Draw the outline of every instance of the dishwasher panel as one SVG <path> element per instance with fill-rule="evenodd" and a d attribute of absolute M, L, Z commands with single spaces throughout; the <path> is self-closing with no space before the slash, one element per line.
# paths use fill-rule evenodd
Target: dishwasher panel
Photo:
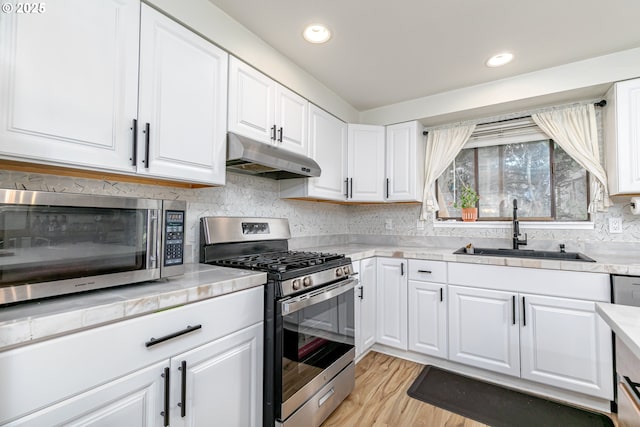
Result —
<path fill-rule="evenodd" d="M 640 306 L 640 277 L 628 276 L 622 276 L 612 275 L 613 297 L 613 303 L 616 304 L 636 306 Z"/>

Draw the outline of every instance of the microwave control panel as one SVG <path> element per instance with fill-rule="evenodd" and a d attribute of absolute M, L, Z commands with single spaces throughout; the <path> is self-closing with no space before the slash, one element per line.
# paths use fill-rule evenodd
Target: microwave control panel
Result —
<path fill-rule="evenodd" d="M 164 233 L 165 237 L 164 260 L 164 266 L 169 266 L 183 264 L 184 236 L 184 231 L 185 211 L 167 210 L 165 216 Z"/>

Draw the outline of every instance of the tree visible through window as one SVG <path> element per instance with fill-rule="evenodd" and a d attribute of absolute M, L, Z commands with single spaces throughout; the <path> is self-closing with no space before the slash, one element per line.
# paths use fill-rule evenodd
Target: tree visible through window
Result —
<path fill-rule="evenodd" d="M 530 142 L 488 146 L 463 149 L 452 163 L 438 179 L 436 184 L 440 209 L 437 218 L 446 219 L 460 218 L 461 214 L 460 210 L 453 207 L 464 184 L 468 184 L 476 189 L 480 196 L 478 215 L 478 220 L 506 220 L 512 217 L 512 202 L 514 198 L 518 200 L 518 218 L 545 221 L 579 221 L 588 220 L 588 187 L 587 172 L 550 139 Z"/>

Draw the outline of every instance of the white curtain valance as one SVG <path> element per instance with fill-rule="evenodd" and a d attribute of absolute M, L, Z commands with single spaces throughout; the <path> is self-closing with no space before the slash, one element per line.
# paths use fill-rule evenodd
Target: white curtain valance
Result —
<path fill-rule="evenodd" d="M 600 161 L 595 113 L 595 108 L 593 104 L 573 106 L 564 109 L 532 114 L 532 118 L 537 125 L 559 145 L 568 154 L 590 173 L 590 187 L 591 201 L 588 208 L 589 214 L 598 211 L 606 211 L 611 204 L 607 187 L 607 178 L 606 173 Z"/>
<path fill-rule="evenodd" d="M 424 221 L 428 212 L 436 212 L 439 208 L 433 185 L 438 177 L 442 174 L 460 152 L 474 130 L 476 125 L 469 125 L 443 129 L 432 130 L 428 133 L 426 145 L 425 168 L 425 182 L 424 187 L 422 209 L 420 217 Z"/>

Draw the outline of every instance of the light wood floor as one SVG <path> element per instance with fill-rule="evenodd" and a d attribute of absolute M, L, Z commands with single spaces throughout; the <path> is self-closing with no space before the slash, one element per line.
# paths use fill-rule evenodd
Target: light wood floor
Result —
<path fill-rule="evenodd" d="M 481 427 L 485 425 L 409 397 L 406 392 L 422 369 L 423 365 L 375 352 L 369 352 L 356 366 L 356 382 L 355 389 L 347 398 L 321 426 L 324 427 L 434 427 Z"/>
<path fill-rule="evenodd" d="M 420 401 L 409 397 L 406 392 L 423 368 L 423 365 L 375 352 L 369 352 L 356 366 L 356 382 L 354 390 L 324 423 L 320 427 L 481 427 L 485 425 Z M 617 425 L 615 417 L 613 424 Z"/>

